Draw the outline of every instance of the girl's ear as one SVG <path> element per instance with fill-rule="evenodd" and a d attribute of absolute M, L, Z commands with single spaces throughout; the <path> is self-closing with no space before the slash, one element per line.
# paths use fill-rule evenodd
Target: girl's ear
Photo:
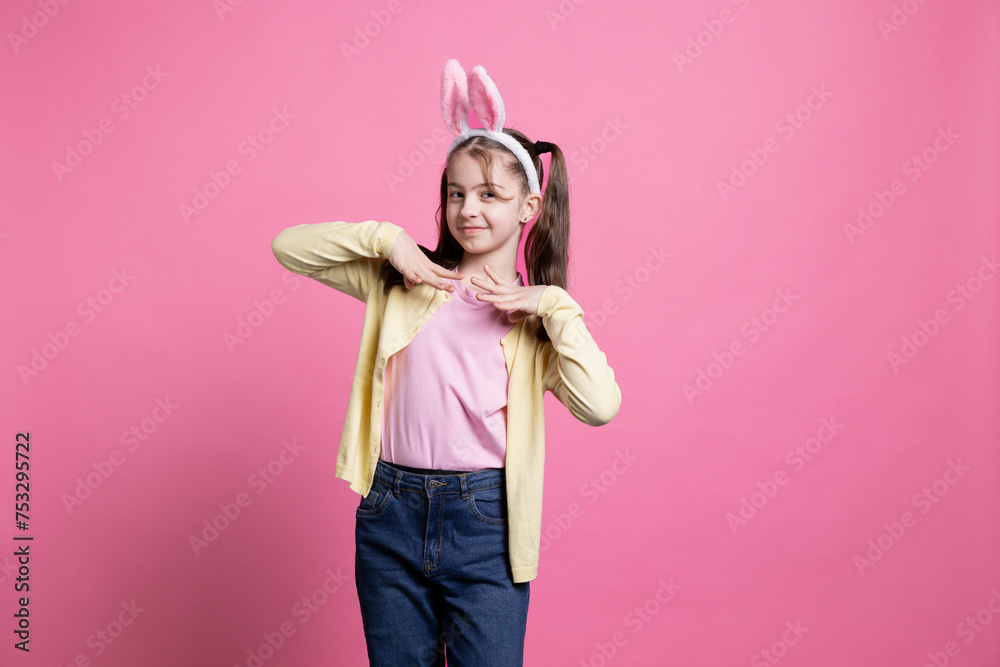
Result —
<path fill-rule="evenodd" d="M 540 211 L 542 203 L 542 198 L 540 194 L 530 194 L 525 200 L 523 207 L 524 214 L 521 219 L 521 222 L 526 222 L 536 216 Z"/>
<path fill-rule="evenodd" d="M 468 96 L 473 110 L 485 129 L 497 132 L 502 132 L 505 119 L 504 105 L 497 87 L 481 65 L 476 65 L 469 76 L 468 91 Z"/>
<path fill-rule="evenodd" d="M 468 130 L 468 121 L 469 101 L 467 75 L 457 59 L 450 59 L 446 63 L 442 73 L 441 94 L 442 112 L 446 126 L 456 136 Z"/>

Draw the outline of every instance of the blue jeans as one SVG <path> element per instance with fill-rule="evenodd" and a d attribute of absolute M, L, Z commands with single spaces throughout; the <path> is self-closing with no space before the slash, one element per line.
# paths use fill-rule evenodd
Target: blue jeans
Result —
<path fill-rule="evenodd" d="M 370 494 L 361 500 L 356 513 L 356 582 L 371 667 L 442 667 L 446 656 L 449 667 L 513 667 L 522 665 L 530 582 L 513 583 L 508 560 L 506 494 L 503 469 L 439 474 L 418 474 L 378 461 Z"/>

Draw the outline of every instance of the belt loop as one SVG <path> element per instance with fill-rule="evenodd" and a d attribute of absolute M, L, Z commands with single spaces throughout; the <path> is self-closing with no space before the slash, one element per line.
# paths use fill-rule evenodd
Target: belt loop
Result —
<path fill-rule="evenodd" d="M 458 475 L 460 482 L 460 496 L 463 500 L 468 498 L 467 475 L 463 473 Z"/>
<path fill-rule="evenodd" d="M 400 483 L 404 475 L 403 471 L 397 469 L 395 479 L 393 485 L 393 492 L 395 497 L 399 498 L 401 495 Z"/>

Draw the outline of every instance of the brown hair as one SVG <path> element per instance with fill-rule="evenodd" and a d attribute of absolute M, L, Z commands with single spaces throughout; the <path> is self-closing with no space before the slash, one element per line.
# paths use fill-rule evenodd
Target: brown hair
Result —
<path fill-rule="evenodd" d="M 568 264 L 569 220 L 568 181 L 565 161 L 561 148 L 551 143 L 550 172 L 537 218 L 527 235 L 524 251 L 528 285 L 553 285 L 566 289 Z M 427 257 L 444 268 L 453 270 L 463 257 L 464 250 L 448 229 L 446 214 L 448 191 L 447 166 L 459 152 L 467 153 L 481 164 L 488 184 L 492 184 L 491 167 L 495 158 L 516 179 L 521 197 L 529 194 L 527 176 L 515 155 L 500 143 L 486 137 L 476 135 L 462 142 L 451 154 L 442 173 L 440 188 L 440 204 L 436 214 L 438 226 L 438 240 L 436 249 L 432 251 L 418 244 Z M 519 142 L 531 158 L 540 180 L 544 178 L 541 158 L 535 153 L 533 142 L 516 130 L 504 127 L 503 132 Z M 386 294 L 394 285 L 404 285 L 403 275 L 387 261 L 383 261 L 380 274 Z M 540 322 L 535 334 L 539 340 L 547 343 L 550 339 Z"/>

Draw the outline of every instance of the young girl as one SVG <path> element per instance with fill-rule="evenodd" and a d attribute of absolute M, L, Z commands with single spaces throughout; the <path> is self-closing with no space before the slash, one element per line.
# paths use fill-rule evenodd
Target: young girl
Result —
<path fill-rule="evenodd" d="M 522 665 L 530 582 L 537 574 L 542 516 L 544 393 L 550 390 L 575 418 L 595 427 L 609 422 L 619 411 L 621 395 L 614 373 L 584 323 L 582 309 L 567 293 L 569 213 L 565 159 L 556 144 L 532 142 L 515 129 L 503 128 L 504 108 L 497 89 L 480 65 L 468 77 L 456 60 L 449 60 L 442 76 L 442 106 L 446 123 L 455 136 L 441 177 L 437 248 L 430 252 L 394 223 L 373 221 L 303 224 L 280 231 L 271 246 L 281 265 L 357 298 L 366 304 L 361 342 L 335 472 L 362 496 L 356 512 L 356 581 L 370 665 L 442 665 L 480 667 Z M 538 215 L 525 244 L 526 281 L 515 267 L 525 225 Z M 549 183 L 541 196 L 543 152 L 551 152 Z M 483 129 L 468 129 L 469 103 L 483 124 Z"/>

